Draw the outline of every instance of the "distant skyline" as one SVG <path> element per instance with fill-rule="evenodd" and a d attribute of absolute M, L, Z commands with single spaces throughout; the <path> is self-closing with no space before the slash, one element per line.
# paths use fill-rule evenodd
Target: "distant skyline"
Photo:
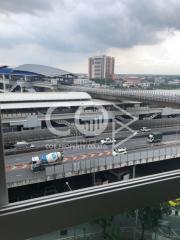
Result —
<path fill-rule="evenodd" d="M 79 0 L 5 0 L 0 0 L 0 64 L 5 64 L 14 66 L 26 63 L 34 63 L 48 65 L 61 68 L 76 73 L 88 73 L 88 59 L 90 56 L 106 54 L 115 57 L 115 73 L 130 74 L 155 74 L 180 75 L 180 0 L 174 0 L 93 0 L 89 1 Z"/>

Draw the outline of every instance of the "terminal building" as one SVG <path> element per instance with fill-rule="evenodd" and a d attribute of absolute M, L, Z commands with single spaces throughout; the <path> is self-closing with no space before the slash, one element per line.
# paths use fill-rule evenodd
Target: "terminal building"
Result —
<path fill-rule="evenodd" d="M 82 106 L 88 106 L 80 123 L 83 124 L 92 121 L 92 118 L 96 116 L 99 117 L 97 110 L 97 106 L 103 106 L 108 112 L 108 121 L 111 122 L 114 117 L 122 121 L 128 121 L 129 116 L 124 112 L 114 107 L 117 106 L 126 111 L 140 120 L 158 118 L 162 117 L 162 108 L 150 107 L 145 103 L 130 101 L 112 101 L 93 99 L 89 94 L 82 92 L 61 92 L 60 85 L 62 84 L 71 85 L 77 77 L 76 75 L 64 70 L 47 66 L 35 64 L 25 64 L 14 68 L 3 66 L 0 67 L 0 81 L 1 89 L 0 100 L 2 116 L 3 128 L 4 132 L 20 132 L 24 130 L 42 129 L 46 129 L 46 116 L 48 109 L 53 107 L 57 109 L 53 110 L 51 122 L 53 126 L 58 127 L 70 126 L 72 129 L 75 121 L 75 114 L 78 108 Z"/>
<path fill-rule="evenodd" d="M 42 129 L 47 128 L 46 123 L 46 117 L 49 109 L 53 109 L 51 119 L 51 123 L 56 127 L 60 127 L 69 125 L 73 126 L 75 118 L 75 114 L 79 107 L 83 107 L 83 119 L 87 119 L 81 122 L 82 124 L 91 120 L 92 118 L 97 117 L 103 113 L 99 113 L 99 107 L 103 106 L 108 113 L 108 121 L 111 122 L 112 118 L 116 117 L 121 119 L 126 120 L 130 117 L 124 112 L 116 108 L 116 106 L 121 109 L 126 111 L 139 119 L 141 119 L 150 114 L 161 115 L 162 108 L 156 108 L 152 109 L 139 102 L 127 101 L 115 102 L 96 99 L 92 99 L 90 95 L 84 92 L 42 92 L 34 93 L 25 92 L 21 93 L 1 93 L 0 95 L 1 113 L 3 125 L 4 132 L 19 131 L 37 129 L 35 128 Z"/>
<path fill-rule="evenodd" d="M 0 69 L 0 87 L 2 92 L 14 92 L 18 91 L 23 92 L 46 91 L 46 89 L 50 90 L 52 89 L 53 91 L 53 86 L 57 86 L 59 84 L 72 85 L 76 76 L 76 75 L 67 71 L 61 69 L 48 66 L 41 65 L 35 64 L 26 64 L 13 68 L 6 66 L 1 66 Z"/>

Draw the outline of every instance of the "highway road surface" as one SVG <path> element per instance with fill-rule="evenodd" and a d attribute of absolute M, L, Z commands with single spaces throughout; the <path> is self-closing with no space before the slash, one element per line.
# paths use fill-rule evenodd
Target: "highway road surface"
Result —
<path fill-rule="evenodd" d="M 58 151 L 63 144 L 63 142 L 60 142 L 59 139 L 54 139 L 53 141 L 48 140 L 42 141 L 39 144 L 43 145 L 47 147 L 47 150 L 30 152 L 26 153 L 19 154 L 13 155 L 9 155 L 5 156 L 5 161 L 6 165 L 13 164 L 24 163 L 28 163 L 32 160 L 31 159 L 32 156 L 44 153 L 48 153 L 54 151 Z M 82 154 L 96 153 L 101 152 L 108 151 L 112 150 L 112 145 L 101 145 L 99 141 L 96 143 L 89 144 L 83 145 L 73 145 L 63 149 L 64 151 L 65 158 L 69 158 L 76 157 Z M 152 144 L 147 143 L 147 137 L 144 137 L 143 133 L 142 135 L 141 135 L 140 133 L 140 137 L 136 138 L 133 138 L 122 144 L 122 147 L 126 147 L 128 151 L 129 150 L 138 149 L 146 147 L 149 148 L 153 148 L 154 145 Z M 163 138 L 162 144 L 167 141 L 180 140 L 180 133 L 176 134 L 172 134 L 164 135 Z M 76 137 L 72 137 L 70 141 L 74 141 Z M 112 136 L 108 135 L 106 135 L 110 137 Z"/>
<path fill-rule="evenodd" d="M 50 144 L 50 145 L 55 143 L 56 144 L 69 144 L 74 143 L 77 141 L 86 141 L 90 140 L 91 142 L 94 141 L 102 139 L 106 137 L 112 137 L 112 132 L 107 132 L 109 133 L 102 133 L 101 136 L 96 137 L 88 139 L 89 138 L 84 138 L 83 136 L 79 136 L 67 137 L 56 139 L 51 139 L 42 141 L 35 141 L 30 143 L 34 144 L 37 147 L 42 147 L 47 145 Z M 167 127 L 151 128 L 151 131 L 154 132 L 161 132 L 165 134 L 180 133 L 180 127 L 178 126 L 175 126 L 171 127 Z M 123 139 L 128 136 L 129 136 L 130 132 L 128 131 L 124 131 L 123 129 L 117 136 Z M 139 133 L 135 136 L 132 138 L 138 138 L 143 136 L 147 136 L 149 133 L 150 132 L 142 133 L 139 130 Z"/>
<path fill-rule="evenodd" d="M 39 155 L 43 153 L 49 153 L 55 150 L 47 150 L 45 151 L 36 152 L 30 153 L 26 153 L 14 155 L 5 156 L 6 169 L 7 173 L 7 179 L 13 180 L 15 181 L 19 179 L 25 178 L 26 180 L 27 175 L 29 179 L 31 177 L 33 178 L 42 174 L 42 176 L 45 174 L 43 170 L 41 173 L 35 173 L 30 170 L 31 157 L 35 155 Z M 73 161 L 84 160 L 95 159 L 105 157 L 110 157 L 112 154 L 112 145 L 103 145 L 103 147 L 100 143 L 96 143 L 91 145 L 83 145 L 82 148 L 76 148 L 72 146 L 73 148 L 68 149 L 64 149 L 64 156 L 65 154 L 64 162 L 69 162 Z M 127 148 L 128 153 L 134 152 L 138 152 L 141 150 L 151 150 L 152 152 L 160 147 L 166 147 L 171 145 L 174 146 L 180 144 L 180 134 L 172 134 L 168 135 L 164 135 L 163 140 L 161 144 L 151 144 L 147 143 L 147 138 L 143 136 L 139 138 L 131 139 L 122 145 Z"/>

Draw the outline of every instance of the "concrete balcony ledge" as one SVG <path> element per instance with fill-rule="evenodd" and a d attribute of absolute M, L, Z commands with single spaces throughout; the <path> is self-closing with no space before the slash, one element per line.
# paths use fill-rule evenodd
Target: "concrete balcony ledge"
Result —
<path fill-rule="evenodd" d="M 142 207 L 177 198 L 179 195 L 180 175 L 180 171 L 178 170 L 135 179 L 131 180 L 127 180 L 110 184 L 73 191 L 30 200 L 7 205 L 0 208 L 0 235 L 3 240 L 15 239 L 22 240 L 34 236 L 43 234 L 60 229 L 66 228 L 71 226 L 90 221 L 96 218 L 115 214 L 132 209 Z M 11 226 L 11 230 L 9 230 L 9 226 Z"/>

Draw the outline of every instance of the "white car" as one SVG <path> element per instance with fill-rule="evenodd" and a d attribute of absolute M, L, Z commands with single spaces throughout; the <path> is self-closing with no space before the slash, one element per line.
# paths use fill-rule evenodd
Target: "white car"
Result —
<path fill-rule="evenodd" d="M 118 155 L 127 153 L 127 152 L 126 148 L 117 148 L 119 149 L 114 149 L 112 153 L 113 156 L 117 156 Z"/>
<path fill-rule="evenodd" d="M 35 145 L 27 142 L 25 141 L 20 141 L 22 142 L 18 142 L 13 146 L 17 149 L 22 149 L 35 148 Z"/>
<path fill-rule="evenodd" d="M 102 139 L 101 142 L 100 140 L 101 144 L 111 144 L 116 142 L 116 140 L 114 139 L 108 138 L 104 138 L 106 139 Z"/>
<path fill-rule="evenodd" d="M 147 132 L 151 131 L 151 129 L 146 127 L 143 127 L 139 130 L 142 132 Z"/>

